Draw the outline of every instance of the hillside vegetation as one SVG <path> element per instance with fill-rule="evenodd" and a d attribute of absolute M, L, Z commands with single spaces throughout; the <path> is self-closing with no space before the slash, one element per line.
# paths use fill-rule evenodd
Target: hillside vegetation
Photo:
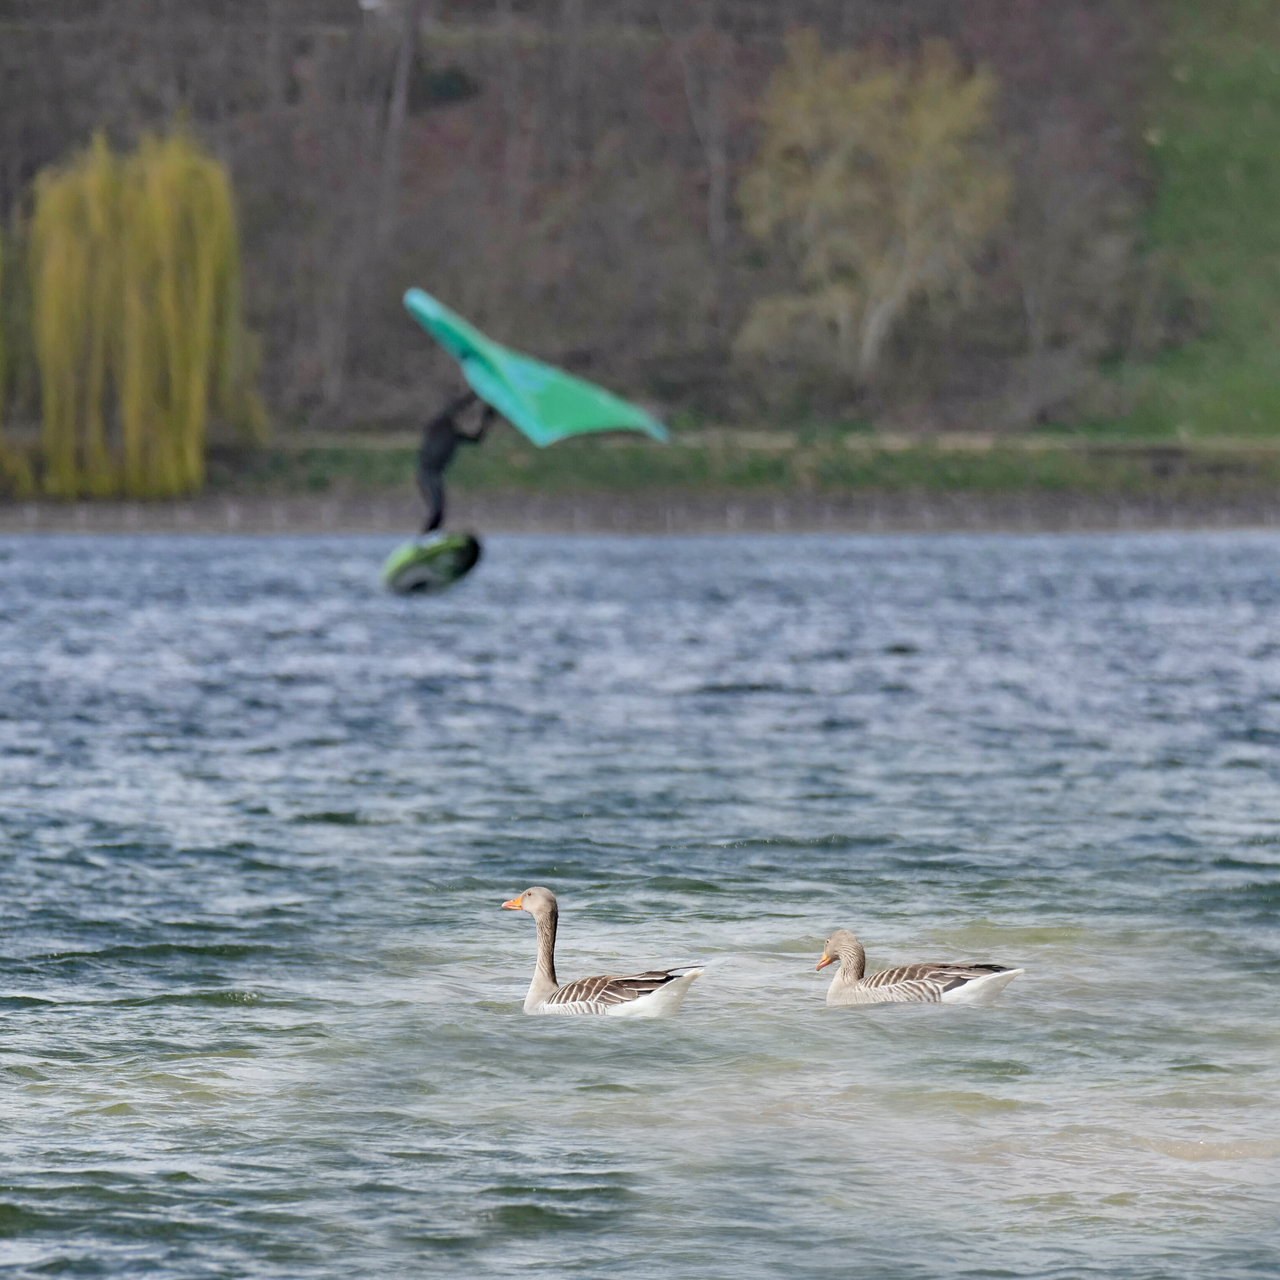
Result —
<path fill-rule="evenodd" d="M 652 402 L 666 414 L 727 422 L 865 419 L 923 431 L 983 425 L 1012 429 L 1083 407 L 1098 390 L 1097 365 L 1132 350 L 1135 306 L 1150 290 L 1136 246 L 1144 191 L 1140 106 L 1154 45 L 1150 0 L 966 0 L 958 5 L 930 0 L 735 0 L 734 4 L 656 0 L 495 0 L 493 6 L 419 0 L 191 0 L 159 7 L 145 0 L 0 0 L 0 201 L 22 228 L 36 177 L 104 130 L 119 149 L 183 121 L 232 172 L 240 205 L 250 322 L 263 338 L 263 393 L 282 427 L 404 426 L 450 389 L 454 374 L 405 316 L 398 300 L 409 282 L 421 285 L 501 339 Z M 767 215 L 747 179 L 768 169 L 784 82 L 811 74 L 821 91 L 798 98 L 824 177 L 808 197 L 828 225 L 818 241 L 794 234 L 812 219 Z M 763 301 L 801 302 L 820 329 L 858 328 L 857 346 L 779 332 L 765 353 L 743 336 Z M 1141 342 L 1161 342 L 1166 322 L 1158 305 L 1145 317 Z M 28 394 L 11 414 L 31 417 L 33 378 L 9 380 Z M 831 163 L 842 138 L 855 145 L 846 162 Z"/>
<path fill-rule="evenodd" d="M 708 425 L 920 437 L 980 431 L 1002 441 L 1030 432 L 1184 439 L 1272 434 L 1280 423 L 1276 352 L 1280 311 L 1280 8 L 1274 1 L 1032 0 L 745 0 L 672 6 L 660 0 L 501 0 L 483 7 L 452 0 L 192 0 L 157 11 L 151 0 L 65 0 L 56 13 L 36 0 L 0 0 L 0 201 L 7 220 L 1 314 L 7 334 L 0 388 L 9 469 L 45 411 L 35 343 L 23 336 L 34 191 L 101 128 L 121 151 L 150 134 L 184 129 L 227 165 L 236 186 L 249 323 L 261 339 L 261 389 L 277 431 L 403 432 L 457 387 L 457 371 L 417 330 L 398 303 L 407 283 L 423 285 L 497 337 L 647 402 L 685 433 Z M 817 468 L 782 449 L 752 454 L 776 482 L 887 482 L 903 463 Z M 587 481 L 578 452 L 561 451 L 555 465 Z M 464 484 L 490 464 L 474 459 L 459 469 Z M 495 454 L 493 468 L 541 471 Z M 701 453 L 673 451 L 695 474 Z M 923 474 L 955 474 L 922 456 Z"/>
<path fill-rule="evenodd" d="M 1148 103 L 1147 143 L 1157 175 L 1146 225 L 1152 253 L 1181 283 L 1203 331 L 1200 336 L 1168 349 L 1148 365 L 1129 366 L 1123 375 L 1135 393 L 1135 409 L 1124 427 L 1141 432 L 1197 436 L 1280 434 L 1280 6 L 1272 0 L 1222 0 L 1213 4 L 1178 0 L 1169 6 L 1159 69 Z"/>

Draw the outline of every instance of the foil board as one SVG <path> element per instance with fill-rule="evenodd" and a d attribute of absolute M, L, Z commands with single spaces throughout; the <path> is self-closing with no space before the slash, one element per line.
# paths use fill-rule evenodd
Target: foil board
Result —
<path fill-rule="evenodd" d="M 453 533 L 416 539 L 401 545 L 390 554 L 382 566 L 381 576 L 384 587 L 397 594 L 433 594 L 445 590 L 465 577 L 480 559 L 481 545 L 475 535 Z"/>

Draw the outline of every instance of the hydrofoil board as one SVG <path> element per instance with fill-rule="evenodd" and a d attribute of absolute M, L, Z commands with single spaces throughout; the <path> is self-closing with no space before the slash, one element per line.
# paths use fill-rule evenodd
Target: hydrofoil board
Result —
<path fill-rule="evenodd" d="M 381 574 L 383 585 L 397 594 L 423 593 L 439 593 L 465 577 L 480 559 L 481 545 L 474 535 L 467 533 L 452 533 L 411 540 L 395 549 L 383 564 Z"/>

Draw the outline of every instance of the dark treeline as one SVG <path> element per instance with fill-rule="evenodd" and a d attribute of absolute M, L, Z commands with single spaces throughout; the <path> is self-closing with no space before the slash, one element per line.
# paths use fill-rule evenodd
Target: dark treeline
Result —
<path fill-rule="evenodd" d="M 1002 427 L 1119 411 L 1097 371 L 1108 359 L 1146 352 L 1177 338 L 1180 320 L 1158 259 L 1144 252 L 1139 233 L 1147 180 L 1140 161 L 1141 107 L 1160 31 L 1146 0 L 471 0 L 59 0 L 0 0 L 0 200 L 19 236 L 34 176 L 104 131 L 121 147 L 183 119 L 231 169 L 240 206 L 250 321 L 263 340 L 262 391 L 281 423 L 405 425 L 446 390 L 450 372 L 399 308 L 400 293 L 419 283 L 499 338 L 673 410 L 738 422 L 816 414 L 873 418 L 909 428 Z M 854 378 L 781 344 L 773 360 L 734 347 L 756 302 L 794 287 L 796 266 L 782 244 L 750 236 L 739 192 L 762 143 L 764 91 L 786 55 L 787 33 L 809 28 L 827 51 L 855 48 L 885 67 L 908 63 L 929 42 L 946 41 L 963 67 L 988 69 L 997 87 L 988 152 L 1010 175 L 1008 209 L 975 258 L 967 287 L 914 295 L 898 317 L 874 373 Z"/>

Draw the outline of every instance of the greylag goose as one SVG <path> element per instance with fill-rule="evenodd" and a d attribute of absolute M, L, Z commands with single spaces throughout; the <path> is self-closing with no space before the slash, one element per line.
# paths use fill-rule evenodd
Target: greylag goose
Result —
<path fill-rule="evenodd" d="M 1014 978 L 1026 971 L 993 964 L 916 963 L 877 972 L 865 977 L 865 948 L 847 929 L 837 929 L 826 941 L 817 970 L 838 962 L 840 967 L 827 992 L 826 1003 L 830 1006 L 866 1005 L 895 1002 L 989 1003 Z"/>
<path fill-rule="evenodd" d="M 653 971 L 627 976 L 603 976 L 582 978 L 560 986 L 556 978 L 554 952 L 558 918 L 556 896 L 546 887 L 534 886 L 502 904 L 503 909 L 528 911 L 535 919 L 538 951 L 535 973 L 523 1006 L 525 1014 L 571 1015 L 596 1014 L 630 1017 L 664 1017 L 677 1012 L 690 985 L 704 970 L 698 968 Z"/>

